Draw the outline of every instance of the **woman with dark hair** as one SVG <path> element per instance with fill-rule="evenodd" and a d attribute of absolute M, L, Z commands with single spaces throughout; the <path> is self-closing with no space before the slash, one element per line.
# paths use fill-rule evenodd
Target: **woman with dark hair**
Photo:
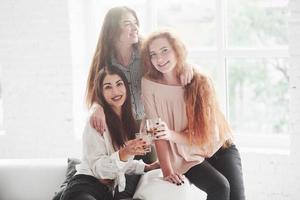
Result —
<path fill-rule="evenodd" d="M 94 56 L 92 62 L 89 73 L 86 92 L 86 101 L 89 108 L 92 108 L 92 113 L 90 119 L 91 124 L 100 134 L 104 131 L 106 127 L 104 111 L 101 105 L 97 103 L 96 98 L 94 83 L 95 76 L 106 63 L 112 63 L 113 67 L 120 69 L 125 75 L 130 85 L 131 97 L 135 120 L 139 123 L 144 115 L 143 105 L 141 99 L 141 79 L 143 75 L 143 70 L 140 57 L 140 44 L 141 40 L 139 34 L 139 21 L 135 12 L 133 9 L 122 6 L 120 7 L 115 7 L 110 9 L 107 13 L 104 20 Z M 192 69 L 186 63 L 181 74 L 181 83 L 185 85 L 190 82 L 193 75 Z M 156 159 L 154 155 L 152 155 L 151 161 Z"/>
<path fill-rule="evenodd" d="M 99 72 L 95 77 L 95 101 L 103 106 L 107 125 L 107 129 L 102 135 L 97 133 L 95 129 L 91 127 L 88 121 L 83 134 L 83 156 L 81 164 L 76 167 L 77 173 L 68 184 L 60 200 L 93 200 L 130 198 L 134 195 L 135 189 L 141 175 L 145 172 L 159 167 L 157 163 L 146 164 L 142 161 L 138 161 L 133 159 L 135 155 L 144 155 L 148 147 L 143 139 L 135 139 L 135 133 L 139 131 L 132 113 L 129 85 L 126 78 L 122 72 L 116 68 L 112 67 L 106 67 Z"/>
<path fill-rule="evenodd" d="M 142 93 L 144 101 L 146 118 L 161 118 L 162 122 L 157 125 L 154 134 L 156 138 L 155 143 L 158 157 L 163 174 L 164 180 L 179 185 L 184 184 L 184 176 L 188 178 L 191 183 L 207 193 L 207 200 L 245 200 L 241 161 L 239 153 L 236 147 L 232 141 L 232 136 L 230 128 L 218 105 L 213 85 L 209 77 L 203 73 L 195 72 L 191 83 L 183 87 L 180 83 L 180 76 L 186 57 L 186 50 L 183 43 L 171 31 L 159 31 L 151 34 L 144 42 L 141 55 L 144 64 L 148 71 L 142 81 Z"/>

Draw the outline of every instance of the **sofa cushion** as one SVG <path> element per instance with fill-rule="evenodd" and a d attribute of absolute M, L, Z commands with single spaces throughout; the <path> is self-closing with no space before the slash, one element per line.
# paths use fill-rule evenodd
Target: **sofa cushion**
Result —
<path fill-rule="evenodd" d="M 63 183 L 61 185 L 58 191 L 57 191 L 52 199 L 53 200 L 59 200 L 66 186 L 70 180 L 74 175 L 76 172 L 76 168 L 75 168 L 78 163 L 79 165 L 81 161 L 79 159 L 75 158 L 68 158 L 68 163 L 67 170 L 65 175 L 65 179 Z"/>
<path fill-rule="evenodd" d="M 164 200 L 168 199 L 177 200 L 181 200 L 185 199 L 192 200 L 206 200 L 206 193 L 196 187 L 195 185 L 191 184 L 187 178 L 186 179 L 184 184 L 179 186 L 176 185 L 163 180 L 163 177 L 161 169 L 158 169 L 147 172 L 141 178 L 133 198 L 137 198 L 147 200 Z"/>

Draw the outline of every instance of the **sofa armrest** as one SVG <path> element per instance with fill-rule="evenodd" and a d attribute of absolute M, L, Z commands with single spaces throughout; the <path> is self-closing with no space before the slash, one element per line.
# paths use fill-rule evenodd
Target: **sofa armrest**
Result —
<path fill-rule="evenodd" d="M 0 199 L 11 200 L 34 200 L 51 199 L 59 188 L 59 187 L 64 180 L 67 167 L 67 159 L 0 159 Z"/>

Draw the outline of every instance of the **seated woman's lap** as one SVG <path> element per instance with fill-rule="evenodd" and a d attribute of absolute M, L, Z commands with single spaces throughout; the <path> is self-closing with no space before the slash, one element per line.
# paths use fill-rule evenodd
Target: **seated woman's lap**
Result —
<path fill-rule="evenodd" d="M 184 174 L 189 180 L 192 183 L 197 187 L 207 193 L 207 200 L 216 200 L 220 199 L 229 200 L 229 196 L 230 188 L 228 180 L 217 170 L 207 161 L 206 160 L 201 163 L 191 168 L 188 172 Z"/>
<path fill-rule="evenodd" d="M 85 196 L 90 198 L 94 198 L 98 200 L 112 200 L 112 194 L 108 187 L 107 186 L 102 184 L 99 180 L 92 176 L 81 174 L 77 175 L 76 175 L 71 179 L 63 193 L 61 197 L 61 200 L 72 200 L 79 197 L 80 196 Z"/>
<path fill-rule="evenodd" d="M 208 195 L 208 199 L 218 199 L 218 195 L 222 193 L 227 196 L 228 192 L 229 194 L 228 199 L 233 200 L 243 200 L 245 199 L 243 179 L 241 161 L 239 153 L 237 149 L 234 144 L 226 148 L 220 148 L 212 157 L 207 159 L 200 164 L 193 167 L 185 174 L 188 179 L 199 188 L 205 191 Z M 213 196 L 213 198 L 210 197 Z"/>
<path fill-rule="evenodd" d="M 122 199 L 131 198 L 133 197 L 136 190 L 136 188 L 138 184 L 141 177 L 141 175 L 129 175 L 125 174 L 126 180 L 126 186 L 124 191 L 120 192 L 118 191 L 118 187 L 116 187 L 114 195 L 114 200 Z"/>
<path fill-rule="evenodd" d="M 75 175 L 70 181 L 67 186 L 62 195 L 61 200 L 72 200 L 79 197 L 80 196 L 89 196 L 89 199 L 93 197 L 98 200 L 112 200 L 112 194 L 109 188 L 101 183 L 99 180 L 92 176 L 80 174 L 81 175 Z"/>
<path fill-rule="evenodd" d="M 242 167 L 240 155 L 238 150 L 234 144 L 233 144 L 227 148 L 222 148 L 217 152 L 216 152 L 214 156 L 206 160 L 214 167 L 214 168 L 218 170 L 221 174 L 225 176 L 228 181 L 230 185 L 230 199 L 233 200 L 244 200 L 245 198 L 244 184 L 243 181 Z"/>
<path fill-rule="evenodd" d="M 140 178 L 140 175 L 125 175 L 126 179 L 126 186 L 124 191 L 120 192 L 119 192 L 117 187 L 116 186 L 114 197 L 112 195 L 112 191 L 105 185 L 104 185 L 94 177 L 92 176 L 86 175 L 80 174 L 82 175 L 77 175 L 75 176 L 71 179 L 62 195 L 61 200 L 73 200 L 77 198 L 81 197 L 82 200 L 116 200 L 124 198 L 132 198 L 133 196 Z"/>

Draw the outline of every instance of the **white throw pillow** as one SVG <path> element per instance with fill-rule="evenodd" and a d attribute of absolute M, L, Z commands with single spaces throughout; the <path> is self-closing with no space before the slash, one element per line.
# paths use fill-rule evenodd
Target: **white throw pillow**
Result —
<path fill-rule="evenodd" d="M 206 200 L 206 193 L 196 187 L 195 185 L 191 184 L 187 178 L 185 178 L 185 184 L 178 186 L 163 180 L 162 170 L 158 169 L 157 170 L 153 170 L 144 174 L 141 178 L 138 185 L 135 193 L 134 198 L 137 198 L 145 200 L 164 200 L 168 199 L 177 200 Z"/>

